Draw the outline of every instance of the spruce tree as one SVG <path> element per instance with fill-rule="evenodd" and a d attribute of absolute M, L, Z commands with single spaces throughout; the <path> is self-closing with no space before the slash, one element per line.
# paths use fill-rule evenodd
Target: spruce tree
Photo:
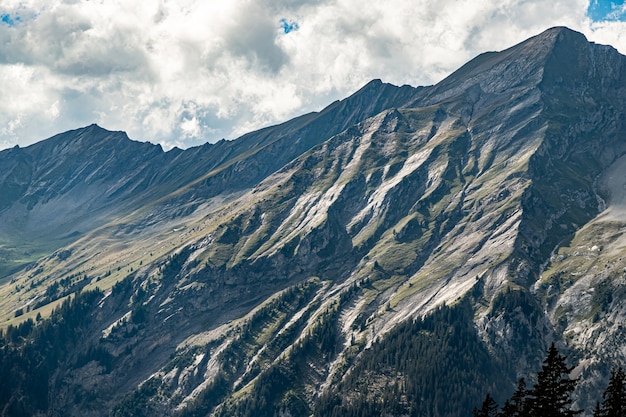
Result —
<path fill-rule="evenodd" d="M 572 368 L 566 367 L 565 358 L 552 343 L 547 353 L 547 356 L 542 365 L 542 369 L 538 374 L 536 384 L 531 392 L 530 405 L 530 414 L 534 417 L 571 417 L 583 411 L 581 410 L 576 411 L 571 408 L 572 402 L 571 395 L 576 386 L 577 380 L 569 377 Z"/>
<path fill-rule="evenodd" d="M 524 417 L 528 416 L 527 410 L 528 408 L 528 396 L 529 392 L 526 388 L 526 384 L 524 378 L 520 378 L 518 384 L 517 388 L 513 395 L 510 399 L 506 400 L 502 408 L 500 415 L 502 417 Z"/>
<path fill-rule="evenodd" d="M 479 409 L 474 408 L 473 413 L 474 417 L 498 417 L 498 405 L 494 400 L 488 392 L 485 399 L 482 404 L 481 408 Z"/>
<path fill-rule="evenodd" d="M 604 417 L 622 417 L 626 415 L 626 376 L 621 367 L 612 371 L 608 386 L 603 395 L 603 400 L 599 416 Z"/>
<path fill-rule="evenodd" d="M 592 415 L 594 417 L 600 417 L 602 416 L 602 412 L 599 401 L 597 401 L 596 404 L 594 411 Z"/>

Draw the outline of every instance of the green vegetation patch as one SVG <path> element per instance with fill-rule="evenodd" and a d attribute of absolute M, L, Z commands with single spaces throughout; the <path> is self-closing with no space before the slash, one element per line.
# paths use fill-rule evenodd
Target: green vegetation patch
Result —
<path fill-rule="evenodd" d="M 495 377 L 498 366 L 491 358 L 487 349 L 477 334 L 473 322 L 473 313 L 468 302 L 464 301 L 452 307 L 442 306 L 423 319 L 409 320 L 397 326 L 362 353 L 352 371 L 317 400 L 314 412 L 315 417 L 401 415 L 464 415 L 475 405 L 475 398 L 481 398 L 486 394 L 485 389 L 491 389 L 492 394 L 499 397 L 509 392 L 511 383 L 505 378 Z"/>

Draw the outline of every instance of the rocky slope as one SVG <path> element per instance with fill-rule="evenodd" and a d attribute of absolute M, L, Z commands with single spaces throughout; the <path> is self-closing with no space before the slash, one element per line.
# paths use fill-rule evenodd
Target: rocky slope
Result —
<path fill-rule="evenodd" d="M 332 104 L 318 113 L 312 113 L 278 125 L 245 135 L 235 141 L 222 141 L 183 151 L 177 148 L 165 153 L 160 146 L 132 141 L 122 132 L 109 132 L 95 125 L 61 134 L 23 149 L 17 147 L 0 153 L 0 250 L 4 254 L 0 264 L 0 277 L 5 276 L 21 266 L 42 256 L 111 221 L 123 217 L 143 206 L 157 204 L 160 219 L 173 217 L 192 211 L 212 197 L 247 189 L 313 146 L 388 107 L 401 106 L 419 90 L 406 86 L 400 88 L 375 80 L 347 99 Z M 169 202 L 170 206 L 163 207 L 163 202 Z"/>
<path fill-rule="evenodd" d="M 505 51 L 482 54 L 433 87 L 396 87 L 374 81 L 352 96 L 321 111 L 228 142 L 169 152 L 93 126 L 57 136 L 28 148 L 2 151 L 1 238 L 5 252 L 16 251 L 24 230 L 44 241 L 31 268 L 10 274 L 0 307 L 8 324 L 49 311 L 75 290 L 102 289 L 86 321 L 76 328 L 82 339 L 49 371 L 48 404 L 35 411 L 45 414 L 82 415 L 356 415 L 368 404 L 370 413 L 460 416 L 489 390 L 500 398 L 512 392 L 516 378 L 535 372 L 548 344 L 556 339 L 586 379 L 577 392 L 579 404 L 590 411 L 612 366 L 626 362 L 621 346 L 623 311 L 623 171 L 626 148 L 626 58 L 610 47 L 589 43 L 582 35 L 565 28 L 553 28 Z M 457 402 L 432 399 L 443 392 L 459 394 Z M 10 397 L 13 405 L 20 403 L 21 387 Z M 450 366 L 432 368 L 434 358 Z"/>

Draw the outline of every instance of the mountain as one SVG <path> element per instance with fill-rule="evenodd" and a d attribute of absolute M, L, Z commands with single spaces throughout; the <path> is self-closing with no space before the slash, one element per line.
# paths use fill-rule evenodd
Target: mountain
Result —
<path fill-rule="evenodd" d="M 60 134 L 24 149 L 17 147 L 0 153 L 0 165 L 3 175 L 0 188 L 0 247 L 4 257 L 0 262 L 0 276 L 5 276 L 21 266 L 73 241 L 77 237 L 146 206 L 179 198 L 190 212 L 213 196 L 229 194 L 251 187 L 303 152 L 332 136 L 388 107 L 404 105 L 416 89 L 408 86 L 400 88 L 374 80 L 347 99 L 334 103 L 318 113 L 312 113 L 279 125 L 248 134 L 235 141 L 222 141 L 183 151 L 177 148 L 165 153 L 160 146 L 131 141 L 124 132 L 109 132 L 96 125 Z M 177 216 L 175 211 L 162 217 Z M 32 241 L 25 246 L 24 240 Z"/>
<path fill-rule="evenodd" d="M 625 294 L 624 205 L 626 138 L 626 58 L 611 47 L 588 42 L 582 34 L 558 26 L 504 51 L 483 53 L 434 86 L 414 88 L 373 81 L 348 98 L 320 111 L 231 140 L 184 150 L 163 151 L 159 146 L 131 141 L 123 132 L 109 132 L 95 125 L 58 135 L 26 148 L 0 151 L 0 250 L 3 255 L 0 312 L 5 327 L 0 373 L 0 399 L 2 415 L 135 416 L 150 415 L 280 416 L 465 415 L 490 392 L 499 401 L 512 394 L 518 377 L 534 378 L 547 347 L 554 341 L 566 352 L 579 380 L 575 403 L 591 414 L 613 367 L 626 364 L 622 349 Z"/>

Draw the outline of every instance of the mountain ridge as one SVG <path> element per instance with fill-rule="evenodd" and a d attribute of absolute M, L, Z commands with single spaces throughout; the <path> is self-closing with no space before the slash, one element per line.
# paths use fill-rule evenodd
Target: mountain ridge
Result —
<path fill-rule="evenodd" d="M 600 214 L 619 199 L 621 158 L 626 152 L 626 58 L 610 47 L 591 44 L 579 33 L 559 26 L 499 53 L 482 54 L 439 83 L 429 87 L 395 87 L 375 79 L 347 99 L 310 114 L 225 142 L 166 153 L 155 145 L 128 143 L 122 133 L 103 131 L 93 125 L 68 135 L 94 134 L 151 150 L 154 159 L 141 158 L 125 172 L 141 172 L 112 195 L 118 211 L 32 261 L 31 268 L 7 275 L 12 281 L 0 287 L 5 322 L 13 324 L 60 305 L 69 294 L 100 288 L 99 299 L 86 314 L 89 320 L 77 328 L 84 338 L 57 367 L 50 369 L 50 408 L 71 415 L 101 415 L 95 403 L 117 415 L 159 413 L 165 415 L 345 415 L 369 408 L 369 414 L 461 416 L 475 395 L 477 404 L 488 390 L 501 400 L 513 391 L 515 380 L 536 370 L 548 345 L 554 340 L 570 354 L 584 380 L 575 398 L 588 411 L 611 366 L 626 363 L 626 358 L 595 344 L 600 339 L 616 347 L 623 334 L 618 325 L 626 299 L 622 295 L 622 221 Z M 24 187 L 19 174 L 29 166 L 24 149 L 0 151 L 0 165 L 18 164 L 0 187 Z M 45 188 L 39 200 L 95 178 L 81 164 L 58 191 Z M 460 396 L 457 402 L 439 401 L 441 393 L 427 391 L 429 377 L 451 381 L 437 388 Z M 450 364 L 438 375 L 425 352 Z M 471 388 L 465 391 L 453 381 L 461 370 Z M 385 368 L 371 365 L 384 351 L 398 353 L 384 358 Z M 9 404 L 21 404 L 18 390 Z M 407 355 L 407 346 L 415 347 L 415 356 Z M 30 215 L 47 203 L 31 207 Z"/>
<path fill-rule="evenodd" d="M 51 155 L 62 161 L 63 155 L 52 152 L 59 147 L 68 147 L 75 139 L 79 144 L 84 135 L 94 135 L 101 140 L 116 140 L 125 150 L 130 159 L 113 161 L 104 142 L 88 143 L 91 147 L 100 144 L 101 155 L 96 163 L 117 162 L 116 169 L 120 169 L 119 180 L 113 178 L 105 192 L 98 188 L 91 202 L 87 202 L 90 191 L 79 190 L 76 196 L 65 199 L 69 201 L 76 200 L 88 210 L 72 214 L 70 221 L 88 215 L 91 227 L 85 226 L 87 230 L 75 230 L 65 234 L 84 234 L 111 220 L 111 215 L 99 220 L 91 215 L 93 208 L 101 205 L 120 206 L 120 210 L 114 210 L 114 216 L 126 216 L 142 205 L 142 199 L 161 201 L 191 200 L 188 211 L 199 205 L 193 201 L 214 197 L 227 190 L 236 191 L 250 186 L 282 166 L 286 162 L 328 136 L 344 129 L 342 123 L 337 127 L 336 119 L 349 124 L 351 120 L 359 120 L 388 105 L 385 101 L 403 100 L 412 88 L 397 88 L 403 92 L 389 99 L 384 99 L 360 111 L 352 111 L 362 94 L 374 94 L 374 88 L 395 89 L 388 84 L 374 83 L 357 92 L 347 99 L 335 103 L 318 113 L 311 113 L 277 126 L 267 128 L 245 135 L 238 141 L 222 141 L 185 150 L 164 152 L 160 145 L 131 141 L 124 132 L 109 132 L 93 124 L 84 128 L 66 132 L 34 145 L 0 152 L 0 166 L 12 163 L 14 152 L 24 155 L 20 166 L 6 171 L 22 170 L 23 176 L 2 183 L 4 198 L 0 199 L 0 223 L 13 227 L 3 232 L 8 235 L 26 230 L 44 242 L 33 250 L 38 256 L 51 252 L 68 241 L 37 235 L 42 226 L 51 229 L 55 222 L 65 223 L 63 219 L 50 218 L 44 214 L 32 214 L 32 208 L 39 202 L 41 193 L 61 193 L 74 183 L 55 186 L 43 183 L 43 188 L 49 191 L 27 190 L 35 180 L 38 184 L 46 181 L 44 169 L 67 169 L 57 161 L 47 163 L 49 167 L 30 167 L 28 154 L 33 153 L 34 159 Z M 18 218 L 2 218 L 2 210 L 21 200 L 27 210 L 18 210 Z M 81 182 L 80 172 L 58 172 L 60 178 L 69 177 Z M 11 272 L 24 263 L 18 261 L 15 267 L 0 268 L 0 275 Z M 77 161 L 84 154 L 84 148 L 75 149 Z M 11 258 L 21 258 L 21 254 L 9 255 L 9 265 L 13 263 Z M 28 221 L 34 223 L 33 230 L 28 230 Z M 293 141 L 288 148 L 280 144 Z M 31 176 L 43 174 L 43 178 L 31 178 Z M 49 195 L 44 198 L 46 203 L 53 197 Z M 53 211 L 64 212 L 64 206 Z M 69 161 L 70 168 L 77 163 Z M 127 171 L 132 168 L 136 170 L 132 174 Z M 3 163 L 3 155 L 8 156 Z"/>

